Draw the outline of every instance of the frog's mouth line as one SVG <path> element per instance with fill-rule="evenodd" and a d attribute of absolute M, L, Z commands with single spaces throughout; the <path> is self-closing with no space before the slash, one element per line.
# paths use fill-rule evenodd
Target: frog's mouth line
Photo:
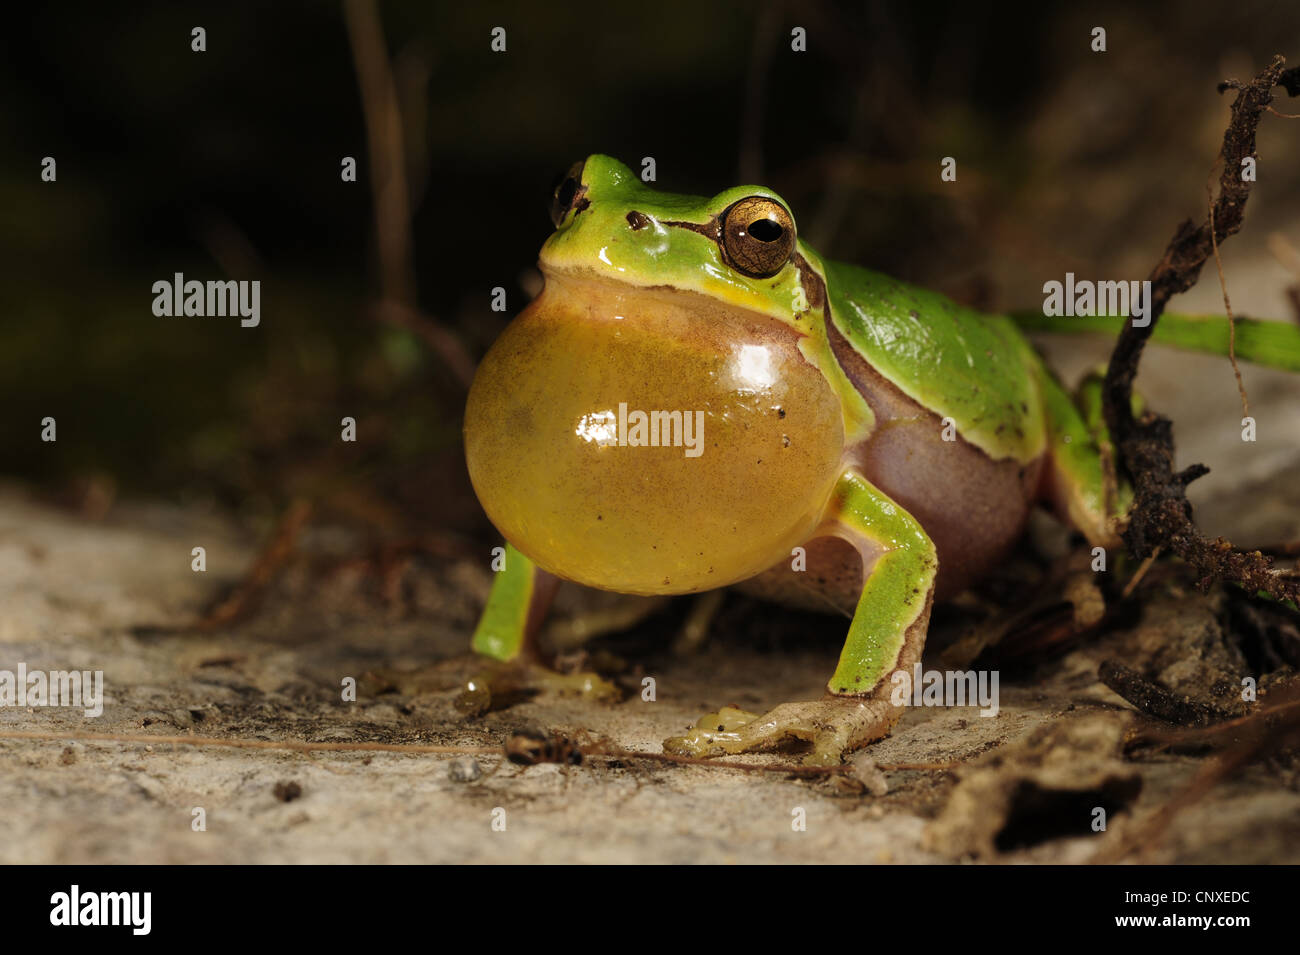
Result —
<path fill-rule="evenodd" d="M 824 277 L 812 265 L 796 243 L 789 261 L 798 269 L 809 311 L 820 311 L 826 324 L 833 325 L 830 306 Z M 645 228 L 653 221 L 663 226 L 682 229 L 702 235 L 718 246 L 720 257 L 727 262 L 723 246 L 722 215 L 715 215 L 706 222 L 698 223 L 682 220 L 656 220 L 637 210 L 630 210 L 626 217 L 629 227 L 635 231 Z M 791 310 L 788 324 L 804 337 L 809 332 L 799 324 L 806 314 Z M 541 265 L 544 275 L 563 273 L 578 274 L 579 269 L 549 266 L 543 261 Z M 676 289 L 668 284 L 638 286 L 633 283 L 622 282 L 630 287 L 657 289 Z M 764 314 L 737 304 L 736 307 L 757 315 Z M 773 315 L 765 315 L 770 318 L 785 322 L 784 318 Z M 597 270 L 583 270 L 595 275 Z"/>
<path fill-rule="evenodd" d="M 543 291 L 533 303 L 549 298 L 553 301 L 567 299 L 589 305 L 594 302 L 606 301 L 613 292 L 630 308 L 628 300 L 643 296 L 649 300 L 656 300 L 678 316 L 689 312 L 693 317 L 687 324 L 678 326 L 679 332 L 689 339 L 702 329 L 698 322 L 740 323 L 756 330 L 762 329 L 762 338 L 774 341 L 783 340 L 792 345 L 812 333 L 807 322 L 794 322 L 743 303 L 720 298 L 700 289 L 684 288 L 669 284 L 640 284 L 592 266 L 550 265 L 544 261 L 539 263 L 545 280 Z M 618 309 L 608 306 L 583 309 L 583 319 L 591 322 L 614 321 L 622 317 Z"/>

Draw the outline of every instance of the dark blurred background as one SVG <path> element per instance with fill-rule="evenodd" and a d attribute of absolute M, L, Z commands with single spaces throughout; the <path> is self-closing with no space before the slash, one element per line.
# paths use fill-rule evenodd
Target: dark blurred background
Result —
<path fill-rule="evenodd" d="M 537 289 L 536 252 L 548 233 L 547 192 L 555 175 L 588 152 L 609 152 L 635 167 L 654 156 L 659 188 L 707 195 L 747 180 L 774 186 L 791 204 L 803 235 L 825 254 L 882 269 L 986 308 L 1037 307 L 1049 277 L 1145 277 L 1180 218 L 1204 215 L 1206 182 L 1231 102 L 1214 91 L 1220 78 L 1252 75 L 1276 52 L 1300 59 L 1300 5 L 1293 1 L 1069 4 L 693 2 L 640 4 L 445 3 L 103 4 L 24 5 L 6 12 L 0 117 L 0 262 L 0 475 L 96 517 L 125 497 L 147 496 L 236 514 L 260 524 L 298 497 L 390 536 L 425 527 L 473 537 L 488 531 L 465 477 L 459 434 L 466 375 L 504 325 Z M 1224 250 L 1240 310 L 1285 317 L 1300 239 L 1300 123 L 1267 116 L 1260 141 L 1260 180 L 1243 234 Z M 235 318 L 155 318 L 151 284 L 178 271 L 193 279 L 261 279 L 262 325 L 244 329 Z M 344 414 L 358 419 L 357 444 L 338 440 Z M 957 157 L 958 182 L 940 183 L 941 157 Z M 341 157 L 357 157 L 359 181 L 340 182 Z M 58 443 L 39 441 L 40 419 L 58 419 Z M 1212 273 L 1197 291 L 1214 311 L 1219 295 Z M 490 311 L 492 287 L 507 288 L 509 312 Z M 57 158 L 57 184 L 39 180 L 43 156 Z M 807 29 L 807 53 L 790 51 L 792 28 Z M 1107 29 L 1107 53 L 1091 51 L 1092 27 Z M 491 51 L 491 29 L 506 28 L 507 52 Z M 190 51 L 194 26 L 206 28 L 206 53 Z M 1231 418 L 1236 387 L 1220 372 Z"/>

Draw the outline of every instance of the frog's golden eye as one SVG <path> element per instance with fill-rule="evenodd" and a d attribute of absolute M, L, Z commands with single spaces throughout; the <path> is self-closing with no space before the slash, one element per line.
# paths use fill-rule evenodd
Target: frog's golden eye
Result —
<path fill-rule="evenodd" d="M 724 259 L 730 267 L 750 277 L 763 278 L 773 276 L 785 266 L 794 252 L 796 239 L 794 223 L 790 214 L 781 203 L 765 196 L 753 196 L 739 200 L 723 212 L 721 220 L 721 247 Z"/>
<path fill-rule="evenodd" d="M 580 185 L 585 164 L 585 160 L 576 163 L 557 180 L 551 194 L 550 216 L 557 229 L 576 202 L 579 211 L 587 206 L 587 201 L 583 196 L 584 188 Z"/>

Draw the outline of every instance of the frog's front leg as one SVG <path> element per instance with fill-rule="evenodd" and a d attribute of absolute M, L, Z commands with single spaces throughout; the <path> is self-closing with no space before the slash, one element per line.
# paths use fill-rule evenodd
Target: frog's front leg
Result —
<path fill-rule="evenodd" d="M 559 580 L 539 567 L 507 542 L 503 558 L 504 564 L 495 577 L 488 601 L 473 635 L 472 647 L 475 652 L 503 662 L 519 660 L 532 661 L 536 658 L 535 639 L 555 596 Z"/>
<path fill-rule="evenodd" d="M 705 717 L 686 735 L 665 740 L 664 751 L 684 755 L 713 756 L 771 749 L 794 739 L 812 743 L 808 763 L 838 763 L 846 753 L 888 734 L 903 712 L 892 700 L 890 674 L 900 669 L 909 670 L 920 658 L 928 625 L 938 561 L 933 543 L 915 519 L 856 471 L 848 470 L 838 480 L 822 533 L 846 538 L 862 554 L 863 587 L 837 667 L 821 700 L 784 704 L 759 717 L 729 709 Z"/>
<path fill-rule="evenodd" d="M 606 701 L 617 701 L 622 695 L 617 686 L 591 672 L 559 673 L 540 664 L 536 640 L 559 585 L 559 579 L 544 570 L 507 542 L 502 569 L 496 575 L 485 609 L 472 637 L 472 650 L 493 660 L 471 678 L 457 703 L 457 707 L 468 713 L 481 712 L 496 705 L 492 700 L 509 699 L 528 692 L 546 692 Z"/>

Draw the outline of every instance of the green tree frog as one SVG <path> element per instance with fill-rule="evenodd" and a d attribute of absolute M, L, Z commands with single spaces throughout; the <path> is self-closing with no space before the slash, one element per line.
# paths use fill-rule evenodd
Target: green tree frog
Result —
<path fill-rule="evenodd" d="M 825 260 L 800 238 L 792 211 L 775 191 L 746 185 L 704 199 L 658 192 L 613 158 L 594 154 L 568 171 L 551 196 L 555 230 L 539 252 L 544 290 L 503 332 L 481 363 L 468 398 L 464 434 L 468 469 L 478 499 L 509 545 L 472 643 L 475 651 L 503 661 L 527 655 L 560 578 L 629 595 L 686 594 L 737 584 L 768 597 L 806 604 L 810 595 L 855 608 L 839 660 L 821 699 L 784 704 L 757 718 L 707 717 L 691 733 L 665 741 L 667 751 L 706 756 L 766 750 L 796 738 L 811 744 L 810 761 L 828 762 L 889 733 L 903 711 L 891 701 L 891 674 L 920 660 L 933 601 L 962 590 L 1014 545 L 1034 504 L 1045 503 L 1096 546 L 1115 547 L 1127 498 L 1126 488 L 1104 488 L 1095 387 L 1091 409 L 1063 389 L 1009 318 L 978 313 L 934 293 L 862 268 Z"/>

